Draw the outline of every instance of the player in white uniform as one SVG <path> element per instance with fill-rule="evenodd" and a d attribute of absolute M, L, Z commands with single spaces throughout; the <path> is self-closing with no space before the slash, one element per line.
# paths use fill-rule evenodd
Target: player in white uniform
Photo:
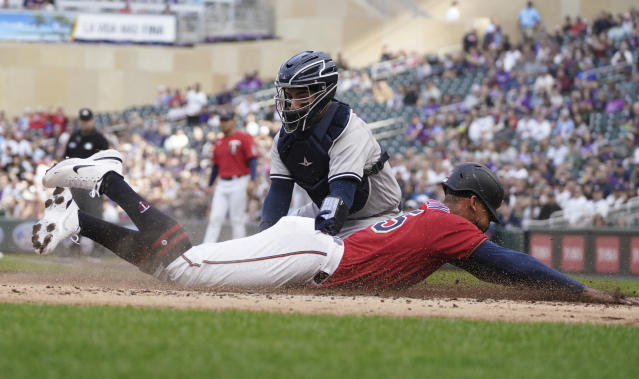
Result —
<path fill-rule="evenodd" d="M 257 163 L 257 150 L 252 136 L 235 128 L 234 114 L 230 112 L 225 112 L 220 115 L 220 129 L 225 136 L 215 141 L 214 150 L 212 160 L 213 164 L 208 186 L 212 186 L 218 176 L 219 177 L 212 200 L 209 221 L 204 238 L 204 242 L 217 242 L 222 225 L 228 212 L 232 227 L 233 239 L 244 237 L 246 233 L 245 227 L 247 210 L 248 195 L 253 192 Z"/>
<path fill-rule="evenodd" d="M 290 58 L 281 66 L 276 83 L 277 90 L 276 105 L 282 120 L 282 128 L 275 138 L 271 149 L 271 186 L 264 202 L 260 230 L 267 228 L 288 213 L 294 183 L 305 189 L 313 202 L 295 211 L 295 215 L 316 218 L 316 228 L 330 234 L 345 237 L 376 222 L 396 216 L 399 212 L 401 193 L 399 186 L 386 162 L 388 155 L 382 152 L 370 129 L 363 120 L 358 117 L 349 106 L 334 99 L 338 77 L 337 68 L 329 56 L 319 51 L 305 51 Z"/>
<path fill-rule="evenodd" d="M 118 151 L 108 150 L 85 159 L 71 158 L 52 167 L 44 176 L 43 182 L 46 187 L 57 187 L 45 204 L 45 215 L 33 228 L 32 242 L 37 254 L 48 254 L 65 238 L 75 233 L 93 239 L 143 271 L 165 281 L 187 286 L 205 286 L 223 288 L 270 288 L 329 285 L 356 285 L 364 288 L 407 287 L 420 281 L 447 261 L 457 264 L 484 280 L 530 286 L 534 288 L 554 288 L 574 295 L 581 294 L 585 299 L 626 304 L 639 304 L 639 299 L 617 297 L 602 291 L 590 289 L 568 277 L 551 269 L 528 255 L 511 251 L 488 241 L 484 233 L 503 198 L 503 187 L 487 167 L 472 163 L 458 165 L 445 184 L 448 207 L 438 202 L 423 205 L 420 209 L 374 225 L 343 241 L 315 230 L 313 219 L 300 217 L 284 217 L 270 229 L 250 237 L 219 243 L 206 243 L 193 247 L 180 224 L 156 209 L 131 189 L 122 177 L 122 159 Z M 69 190 L 56 186 L 65 186 L 90 190 L 93 195 L 106 194 L 125 210 L 139 231 L 133 230 L 103 221 L 79 210 Z M 425 227 L 433 229 L 433 233 L 421 233 Z M 455 230 L 464 235 L 450 234 Z"/>
<path fill-rule="evenodd" d="M 122 157 L 116 150 L 107 150 L 85 159 L 74 158 L 63 161 L 48 170 L 42 182 L 48 188 L 56 188 L 52 197 L 45 204 L 45 217 L 34 225 L 32 240 L 36 252 L 40 254 L 50 254 L 62 239 L 74 234 L 90 238 L 136 266 L 142 271 L 162 279 L 183 285 L 227 287 L 281 287 L 320 283 L 334 272 L 341 259 L 344 247 L 342 241 L 313 229 L 314 219 L 297 217 L 285 217 L 269 230 L 252 236 L 219 243 L 204 243 L 193 247 L 180 224 L 157 209 L 132 190 L 122 176 Z M 105 194 L 123 208 L 138 229 L 133 230 L 109 223 L 78 210 L 69 190 L 61 187 L 89 189 L 94 196 Z"/>

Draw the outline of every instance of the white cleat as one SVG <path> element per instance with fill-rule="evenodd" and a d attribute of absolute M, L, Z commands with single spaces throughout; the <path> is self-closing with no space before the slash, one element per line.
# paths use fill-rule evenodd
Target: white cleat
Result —
<path fill-rule="evenodd" d="M 34 225 L 32 231 L 32 243 L 36 253 L 42 255 L 50 254 L 62 240 L 72 235 L 76 235 L 80 232 L 78 213 L 79 208 L 73 199 L 70 189 L 56 188 L 51 196 L 45 203 L 45 210 L 43 218 Z"/>
<path fill-rule="evenodd" d="M 91 197 L 99 196 L 99 191 L 104 175 L 109 172 L 113 171 L 122 176 L 122 156 L 118 151 L 111 149 L 99 152 L 87 158 L 69 158 L 51 167 L 45 174 L 43 180 L 44 186 L 48 188 L 65 187 L 89 190 Z"/>

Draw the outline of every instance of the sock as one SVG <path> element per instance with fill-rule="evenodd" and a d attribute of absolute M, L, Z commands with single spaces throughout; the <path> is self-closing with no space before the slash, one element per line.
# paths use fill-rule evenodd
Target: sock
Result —
<path fill-rule="evenodd" d="M 105 194 L 119 205 L 126 213 L 139 230 L 134 236 L 134 241 L 123 241 L 123 246 L 129 244 L 130 251 L 126 252 L 122 246 L 117 246 L 119 253 L 113 250 L 117 254 L 137 266 L 145 273 L 152 274 L 161 266 L 165 267 L 187 250 L 192 247 L 190 240 L 180 224 L 153 206 L 136 193 L 125 181 L 122 176 L 114 172 L 108 172 L 104 177 L 100 192 Z M 96 221 L 90 224 L 98 224 Z"/>
<path fill-rule="evenodd" d="M 80 229 L 80 235 L 89 238 L 105 247 L 120 257 L 131 263 L 136 264 L 140 257 L 145 246 L 140 235 L 140 232 L 119 226 L 102 220 L 80 210 L 78 214 Z"/>
<path fill-rule="evenodd" d="M 177 223 L 177 222 L 157 209 L 148 202 L 133 190 L 120 175 L 114 172 L 110 172 L 104 175 L 101 192 L 105 194 L 122 208 L 140 231 L 164 230 Z"/>

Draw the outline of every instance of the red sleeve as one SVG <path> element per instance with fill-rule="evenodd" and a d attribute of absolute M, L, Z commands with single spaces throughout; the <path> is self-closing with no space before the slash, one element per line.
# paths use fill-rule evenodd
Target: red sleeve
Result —
<path fill-rule="evenodd" d="M 448 259 L 465 258 L 472 254 L 482 243 L 488 239 L 474 224 L 462 217 L 456 215 L 438 211 L 440 220 L 436 220 L 432 225 L 437 225 L 437 232 L 433 234 L 432 247 L 434 252 Z"/>
<path fill-rule="evenodd" d="M 254 141 L 253 137 L 249 134 L 244 133 L 246 134 L 243 134 L 243 141 L 242 145 L 244 152 L 245 158 L 246 156 L 247 161 L 252 158 L 256 158 L 258 154 L 257 153 L 257 148 Z"/>

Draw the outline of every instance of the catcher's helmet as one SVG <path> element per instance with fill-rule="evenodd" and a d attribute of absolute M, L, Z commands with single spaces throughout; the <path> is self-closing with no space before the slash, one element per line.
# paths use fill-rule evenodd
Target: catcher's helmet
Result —
<path fill-rule="evenodd" d="M 314 123 L 318 121 L 317 117 L 335 95 L 338 78 L 337 67 L 328 55 L 319 51 L 305 51 L 295 55 L 283 63 L 279 70 L 275 84 L 277 92 L 275 96 L 276 107 L 286 131 L 290 134 L 298 129 L 305 131 Z M 306 90 L 306 94 L 301 98 L 296 98 L 304 105 L 292 110 L 292 99 L 285 89 L 294 89 L 294 88 Z"/>
<path fill-rule="evenodd" d="M 460 164 L 455 167 L 450 175 L 442 184 L 445 190 L 449 189 L 455 192 L 469 192 L 474 194 L 479 197 L 490 211 L 492 220 L 498 223 L 500 222 L 497 216 L 496 210 L 500 207 L 504 197 L 504 190 L 499 180 L 496 176 L 490 169 L 483 165 L 478 163 L 467 162 Z"/>

